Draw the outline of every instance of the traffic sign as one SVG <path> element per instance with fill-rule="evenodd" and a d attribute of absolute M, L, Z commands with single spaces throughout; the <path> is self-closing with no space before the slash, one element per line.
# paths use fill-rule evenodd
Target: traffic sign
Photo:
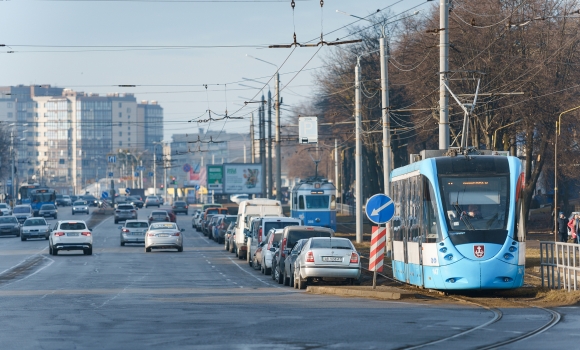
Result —
<path fill-rule="evenodd" d="M 130 194 L 131 190 L 130 188 L 126 188 L 125 191 L 126 194 Z"/>
<path fill-rule="evenodd" d="M 383 194 L 376 194 L 367 201 L 365 210 L 366 214 L 370 221 L 379 224 L 383 224 L 388 222 L 393 218 L 395 208 L 394 203 L 391 198 Z"/>
<path fill-rule="evenodd" d="M 373 271 L 382 272 L 383 268 L 384 252 L 386 244 L 386 227 L 381 227 L 373 226 L 372 228 L 371 247 L 369 261 L 369 271 Z"/>
<path fill-rule="evenodd" d="M 143 166 L 139 166 L 135 169 L 138 171 L 144 171 L 145 169 L 145 167 Z"/>
<path fill-rule="evenodd" d="M 105 191 L 103 191 L 101 197 L 101 198 L 106 199 L 109 197 L 109 193 Z"/>
<path fill-rule="evenodd" d="M 153 177 L 154 175 L 154 173 L 153 172 L 149 172 L 148 176 L 149 174 L 149 177 Z"/>
<path fill-rule="evenodd" d="M 116 156 L 108 156 L 108 162 L 111 163 L 116 163 Z"/>
<path fill-rule="evenodd" d="M 191 170 L 191 166 L 189 164 L 185 164 L 183 167 L 183 171 L 186 172 L 190 172 Z"/>
<path fill-rule="evenodd" d="M 197 192 L 200 188 L 200 185 L 195 185 L 195 189 Z"/>
<path fill-rule="evenodd" d="M 113 177 L 113 172 L 109 172 L 108 175 L 109 177 Z"/>

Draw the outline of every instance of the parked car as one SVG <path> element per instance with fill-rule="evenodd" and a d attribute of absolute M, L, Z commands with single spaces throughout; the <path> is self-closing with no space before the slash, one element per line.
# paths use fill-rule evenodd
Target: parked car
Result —
<path fill-rule="evenodd" d="M 38 218 L 34 217 L 26 220 L 22 225 L 20 229 L 20 233 L 21 241 L 25 241 L 32 238 L 43 238 L 47 240 L 49 239 L 50 231 L 49 225 L 44 218 Z"/>
<path fill-rule="evenodd" d="M 303 248 L 305 244 L 308 240 L 306 239 L 300 239 L 294 246 L 290 252 L 286 257 L 284 265 L 284 285 L 294 287 L 294 269 L 296 261 Z"/>
<path fill-rule="evenodd" d="M 226 215 L 220 214 L 220 218 L 216 224 L 214 228 L 214 235 L 213 239 L 219 244 L 224 242 L 225 237 L 227 230 L 230 225 L 236 221 L 237 217 L 236 215 Z"/>
<path fill-rule="evenodd" d="M 27 219 L 31 217 L 33 217 L 33 211 L 32 207 L 28 204 L 23 204 L 19 205 L 16 205 L 13 209 L 13 214 L 20 223 L 22 223 Z"/>
<path fill-rule="evenodd" d="M 162 201 L 159 200 L 159 197 L 155 196 L 150 196 L 146 197 L 144 205 L 146 209 L 147 208 L 151 206 L 155 206 L 158 208 L 159 208 L 162 202 Z"/>
<path fill-rule="evenodd" d="M 141 198 L 142 197 L 136 196 L 128 196 L 127 198 L 127 202 L 131 203 L 133 205 L 138 208 L 143 208 L 144 204 L 144 203 Z"/>
<path fill-rule="evenodd" d="M 80 197 L 83 200 L 90 206 L 97 207 L 99 202 L 97 198 L 92 195 L 84 195 Z"/>
<path fill-rule="evenodd" d="M 271 229 L 268 234 L 266 240 L 262 244 L 262 260 L 260 266 L 262 274 L 270 275 L 272 270 L 272 264 L 273 258 L 278 248 L 278 245 L 282 235 L 284 229 Z"/>
<path fill-rule="evenodd" d="M 8 204 L 4 203 L 0 203 L 0 211 L 4 216 L 8 215 L 12 215 L 12 209 Z"/>
<path fill-rule="evenodd" d="M 247 244 L 249 251 L 248 262 L 252 267 L 253 261 L 258 261 L 258 267 L 261 261 L 262 260 L 257 260 L 254 256 L 256 252 L 260 247 L 260 245 L 266 238 L 267 233 L 272 229 L 282 229 L 287 226 L 296 226 L 301 225 L 302 220 L 294 218 L 273 216 L 275 217 L 264 217 L 253 219 L 250 229 Z M 253 222 L 257 220 L 259 222 Z"/>
<path fill-rule="evenodd" d="M 241 202 L 238 209 L 238 216 L 237 225 L 235 231 L 235 246 L 236 256 L 241 259 L 247 258 L 248 254 L 247 239 L 247 234 L 251 219 L 256 217 L 275 216 L 283 216 L 281 201 L 260 198 L 258 199 L 254 199 Z"/>
<path fill-rule="evenodd" d="M 224 239 L 224 249 L 227 251 L 233 252 L 234 233 L 235 223 L 235 219 L 228 227 L 225 234 Z"/>
<path fill-rule="evenodd" d="M 183 252 L 183 237 L 182 233 L 185 229 L 179 229 L 176 223 L 167 222 L 165 223 L 152 223 L 147 232 L 145 238 L 145 252 L 151 252 L 152 249 L 175 249 L 179 252 Z"/>
<path fill-rule="evenodd" d="M 74 215 L 77 213 L 84 213 L 89 214 L 89 207 L 87 203 L 83 200 L 79 200 L 81 201 L 75 201 L 72 206 L 72 215 Z"/>
<path fill-rule="evenodd" d="M 120 232 L 120 245 L 123 246 L 127 243 L 145 243 L 145 234 L 149 227 L 149 224 L 147 220 L 126 220 L 124 226 L 119 226 Z"/>
<path fill-rule="evenodd" d="M 114 221 L 116 225 L 119 221 L 133 220 L 137 220 L 138 219 L 138 215 L 137 210 L 132 204 L 121 204 L 119 205 L 118 205 L 114 213 Z"/>
<path fill-rule="evenodd" d="M 311 226 L 289 226 L 284 228 L 284 230 L 280 240 L 278 253 L 274 255 L 274 258 L 272 264 L 274 279 L 280 284 L 284 283 L 284 278 L 290 278 L 290 276 L 284 276 L 285 265 L 284 267 L 286 257 L 290 251 L 299 240 L 314 237 L 334 237 L 334 231 L 330 228 Z"/>
<path fill-rule="evenodd" d="M 294 278 L 294 288 L 303 289 L 315 280 L 335 279 L 342 279 L 350 284 L 360 284 L 361 268 L 360 257 L 352 243 L 349 239 L 343 238 L 313 237 L 307 240 L 296 259 L 295 268 L 291 278 Z"/>
<path fill-rule="evenodd" d="M 186 215 L 188 215 L 188 204 L 184 201 L 177 201 L 173 204 L 172 208 L 176 215 L 179 213 L 183 213 Z"/>
<path fill-rule="evenodd" d="M 197 231 L 197 222 L 201 215 L 201 212 L 198 210 L 194 212 L 192 216 L 192 228 L 196 229 Z"/>
<path fill-rule="evenodd" d="M 151 212 L 148 218 L 148 220 L 149 224 L 150 224 L 154 222 L 171 222 L 169 215 L 166 211 L 160 210 L 156 210 Z"/>
<path fill-rule="evenodd" d="M 228 210 L 227 208 L 215 207 L 211 207 L 204 210 L 201 218 L 199 226 L 200 226 L 198 230 L 202 231 L 205 235 L 207 235 L 206 231 L 207 223 L 209 220 L 208 215 L 223 214 L 228 214 Z"/>
<path fill-rule="evenodd" d="M 93 243 L 93 237 L 90 229 L 89 229 L 84 221 L 70 221 L 58 221 L 55 225 L 49 237 L 49 254 L 54 255 L 58 255 L 59 250 L 82 250 L 85 255 L 92 255 Z"/>
<path fill-rule="evenodd" d="M 176 216 L 175 212 L 171 209 L 161 209 L 167 212 L 170 218 L 170 221 L 176 223 Z"/>
<path fill-rule="evenodd" d="M 206 228 L 207 236 L 207 237 L 213 240 L 214 239 L 213 235 L 214 236 L 213 232 L 215 225 L 216 227 L 217 222 L 219 219 L 224 214 L 217 214 L 212 216 L 207 225 L 207 230 Z"/>
<path fill-rule="evenodd" d="M 43 204 L 40 208 L 38 212 L 38 216 L 43 217 L 52 217 L 57 220 L 57 216 L 58 212 L 56 206 L 52 204 Z"/>
<path fill-rule="evenodd" d="M 201 225 L 202 229 L 202 233 L 206 236 L 208 236 L 208 226 L 213 216 L 217 215 L 219 214 L 208 214 L 207 216 L 206 214 L 204 221 L 203 219 Z"/>
<path fill-rule="evenodd" d="M 1 216 L 0 219 L 0 235 L 9 235 L 20 236 L 20 226 L 21 226 L 18 220 L 15 216 Z"/>

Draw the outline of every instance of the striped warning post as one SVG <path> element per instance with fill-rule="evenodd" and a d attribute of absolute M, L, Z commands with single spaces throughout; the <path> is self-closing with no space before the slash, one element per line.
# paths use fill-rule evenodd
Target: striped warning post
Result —
<path fill-rule="evenodd" d="M 373 271 L 382 272 L 383 268 L 384 253 L 386 244 L 386 229 L 383 227 L 373 226 L 372 231 L 372 235 L 370 252 L 369 265 L 369 271 Z"/>

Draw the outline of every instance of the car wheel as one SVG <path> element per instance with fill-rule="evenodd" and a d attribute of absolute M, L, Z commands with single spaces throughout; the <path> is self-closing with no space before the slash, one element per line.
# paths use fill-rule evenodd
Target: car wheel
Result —
<path fill-rule="evenodd" d="M 72 215 L 75 215 L 75 213 L 76 212 L 72 211 Z"/>
<path fill-rule="evenodd" d="M 151 252 L 151 248 L 145 248 L 145 252 L 148 253 L 150 253 Z"/>
<path fill-rule="evenodd" d="M 51 245 L 49 243 L 49 255 L 53 255 L 53 250 Z"/>
<path fill-rule="evenodd" d="M 306 289 L 307 285 L 307 280 L 304 280 L 300 278 L 300 275 L 298 271 L 297 282 L 298 280 L 298 287 L 297 289 L 301 290 Z"/>
<path fill-rule="evenodd" d="M 121 241 L 120 244 L 121 246 L 125 246 L 125 242 Z"/>
<path fill-rule="evenodd" d="M 58 255 L 58 249 L 54 248 L 52 250 L 54 256 Z"/>
<path fill-rule="evenodd" d="M 289 286 L 294 288 L 295 283 L 294 274 L 293 272 L 288 279 Z"/>
<path fill-rule="evenodd" d="M 92 255 L 92 248 L 87 248 L 89 249 L 86 249 L 83 251 L 84 255 Z"/>
<path fill-rule="evenodd" d="M 260 272 L 263 274 L 265 274 L 264 267 L 262 263 L 260 266 Z"/>
<path fill-rule="evenodd" d="M 115 220 L 114 223 L 117 224 L 118 224 L 118 220 Z"/>
<path fill-rule="evenodd" d="M 290 284 L 290 279 L 287 275 L 285 270 L 283 276 L 283 285 L 285 286 L 289 286 Z"/>
<path fill-rule="evenodd" d="M 279 284 L 283 284 L 284 280 L 284 278 L 283 274 L 279 271 L 279 267 L 277 265 L 275 273 L 276 275 L 276 279 L 278 283 Z"/>
<path fill-rule="evenodd" d="M 46 235 L 45 240 L 49 240 L 49 236 L 47 236 Z"/>
<path fill-rule="evenodd" d="M 20 237 L 21 236 L 20 232 L 16 234 L 16 237 Z"/>
<path fill-rule="evenodd" d="M 176 250 L 179 252 L 183 252 L 183 246 L 181 246 Z"/>
<path fill-rule="evenodd" d="M 296 278 L 296 274 L 294 271 L 292 279 L 293 280 L 293 284 L 292 282 L 294 289 L 298 289 L 298 284 L 299 284 Z"/>
<path fill-rule="evenodd" d="M 272 273 L 271 268 L 264 267 L 265 276 L 266 275 L 271 275 Z M 265 262 L 264 265 L 265 267 Z"/>
<path fill-rule="evenodd" d="M 247 261 L 249 266 L 251 267 L 255 266 L 253 264 L 253 259 L 248 259 Z"/>
<path fill-rule="evenodd" d="M 275 266 L 272 262 L 271 275 L 272 280 L 277 280 L 277 277 L 276 279 L 275 274 L 276 268 L 275 270 Z"/>
<path fill-rule="evenodd" d="M 22 234 L 20 238 L 21 238 L 21 241 L 26 241 L 27 240 Z"/>

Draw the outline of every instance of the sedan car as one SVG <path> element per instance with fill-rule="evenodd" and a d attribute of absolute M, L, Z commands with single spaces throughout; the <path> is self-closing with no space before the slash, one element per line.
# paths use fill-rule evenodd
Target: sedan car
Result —
<path fill-rule="evenodd" d="M 38 212 L 38 216 L 43 217 L 52 217 L 57 220 L 57 214 L 58 212 L 56 206 L 52 204 L 43 204 L 39 210 Z"/>
<path fill-rule="evenodd" d="M 128 197 L 127 198 L 127 202 L 131 203 L 132 204 L 136 207 L 139 208 L 143 208 L 144 204 L 140 197 L 136 196 L 130 196 Z"/>
<path fill-rule="evenodd" d="M 184 201 L 177 201 L 173 204 L 172 208 L 176 215 L 179 213 L 183 213 L 186 215 L 188 215 L 188 204 Z"/>
<path fill-rule="evenodd" d="M 160 198 L 156 196 L 150 196 L 146 197 L 144 205 L 146 209 L 147 208 L 150 206 L 155 206 L 158 208 L 159 208 L 162 202 L 158 199 Z"/>
<path fill-rule="evenodd" d="M 10 206 L 8 204 L 4 203 L 0 203 L 0 210 L 4 216 L 11 215 L 12 215 L 12 210 Z"/>
<path fill-rule="evenodd" d="M 226 233 L 231 223 L 235 223 L 237 216 L 235 215 L 222 215 L 222 218 L 218 221 L 216 226 L 214 228 L 214 235 L 213 239 L 219 244 L 219 243 L 223 243 L 225 238 Z"/>
<path fill-rule="evenodd" d="M 54 255 L 58 255 L 59 250 L 82 250 L 85 255 L 92 255 L 93 241 L 91 230 L 89 229 L 84 221 L 58 221 L 51 232 L 49 239 L 49 254 Z"/>
<path fill-rule="evenodd" d="M 352 284 L 356 284 L 360 283 L 361 270 L 360 257 L 350 240 L 345 238 L 327 237 L 314 237 L 309 239 L 304 245 L 301 252 L 297 258 L 293 274 L 294 283 L 294 287 L 300 289 L 305 289 L 307 285 L 315 280 L 319 280 L 329 279 L 333 280 L 340 279 Z"/>
<path fill-rule="evenodd" d="M 265 243 L 262 247 L 262 253 L 261 272 L 266 275 L 270 275 L 272 270 L 272 263 L 274 255 L 278 249 L 278 245 L 283 233 L 283 229 L 271 229 L 268 233 L 267 237 L 264 241 Z"/>
<path fill-rule="evenodd" d="M 50 231 L 49 226 L 47 222 L 44 218 L 28 218 L 23 224 L 21 228 L 21 232 L 20 236 L 22 241 L 26 241 L 27 239 L 34 238 L 43 238 L 47 240 L 49 239 Z"/>
<path fill-rule="evenodd" d="M 179 252 L 183 252 L 183 237 L 182 233 L 185 229 L 179 229 L 176 223 L 166 222 L 164 223 L 152 223 L 146 233 L 145 240 L 145 252 L 151 252 L 152 249 L 175 249 Z"/>
<path fill-rule="evenodd" d="M 127 243 L 145 243 L 145 234 L 149 227 L 148 221 L 144 220 L 126 220 L 124 226 L 119 226 L 120 231 L 120 245 L 123 246 Z"/>
<path fill-rule="evenodd" d="M 83 200 L 90 206 L 97 207 L 99 202 L 99 201 L 95 196 L 91 195 L 85 195 L 81 196 L 82 201 Z"/>
<path fill-rule="evenodd" d="M 14 216 L 1 216 L 0 219 L 0 235 L 11 235 L 20 236 L 20 224 L 16 217 Z"/>
<path fill-rule="evenodd" d="M 157 211 L 152 211 L 149 216 L 148 219 L 149 224 L 150 224 L 154 222 L 171 222 L 169 215 L 166 211 L 160 210 L 155 210 Z"/>
<path fill-rule="evenodd" d="M 133 220 L 135 220 L 138 218 L 137 209 L 131 204 L 119 204 L 115 210 L 114 217 L 114 221 L 116 225 L 119 221 Z"/>
<path fill-rule="evenodd" d="M 176 221 L 176 216 L 175 212 L 171 209 L 161 209 L 165 211 L 166 211 L 170 218 L 170 221 L 175 223 Z"/>
<path fill-rule="evenodd" d="M 89 214 L 89 208 L 88 204 L 84 201 L 80 200 L 82 201 L 75 201 L 72 206 L 72 215 L 74 215 L 76 213 L 84 213 Z"/>
<path fill-rule="evenodd" d="M 306 239 L 302 239 L 297 241 L 293 248 L 290 252 L 285 259 L 283 276 L 284 280 L 284 285 L 294 287 L 294 280 L 293 275 L 296 261 L 303 248 L 305 244 L 308 240 Z"/>

